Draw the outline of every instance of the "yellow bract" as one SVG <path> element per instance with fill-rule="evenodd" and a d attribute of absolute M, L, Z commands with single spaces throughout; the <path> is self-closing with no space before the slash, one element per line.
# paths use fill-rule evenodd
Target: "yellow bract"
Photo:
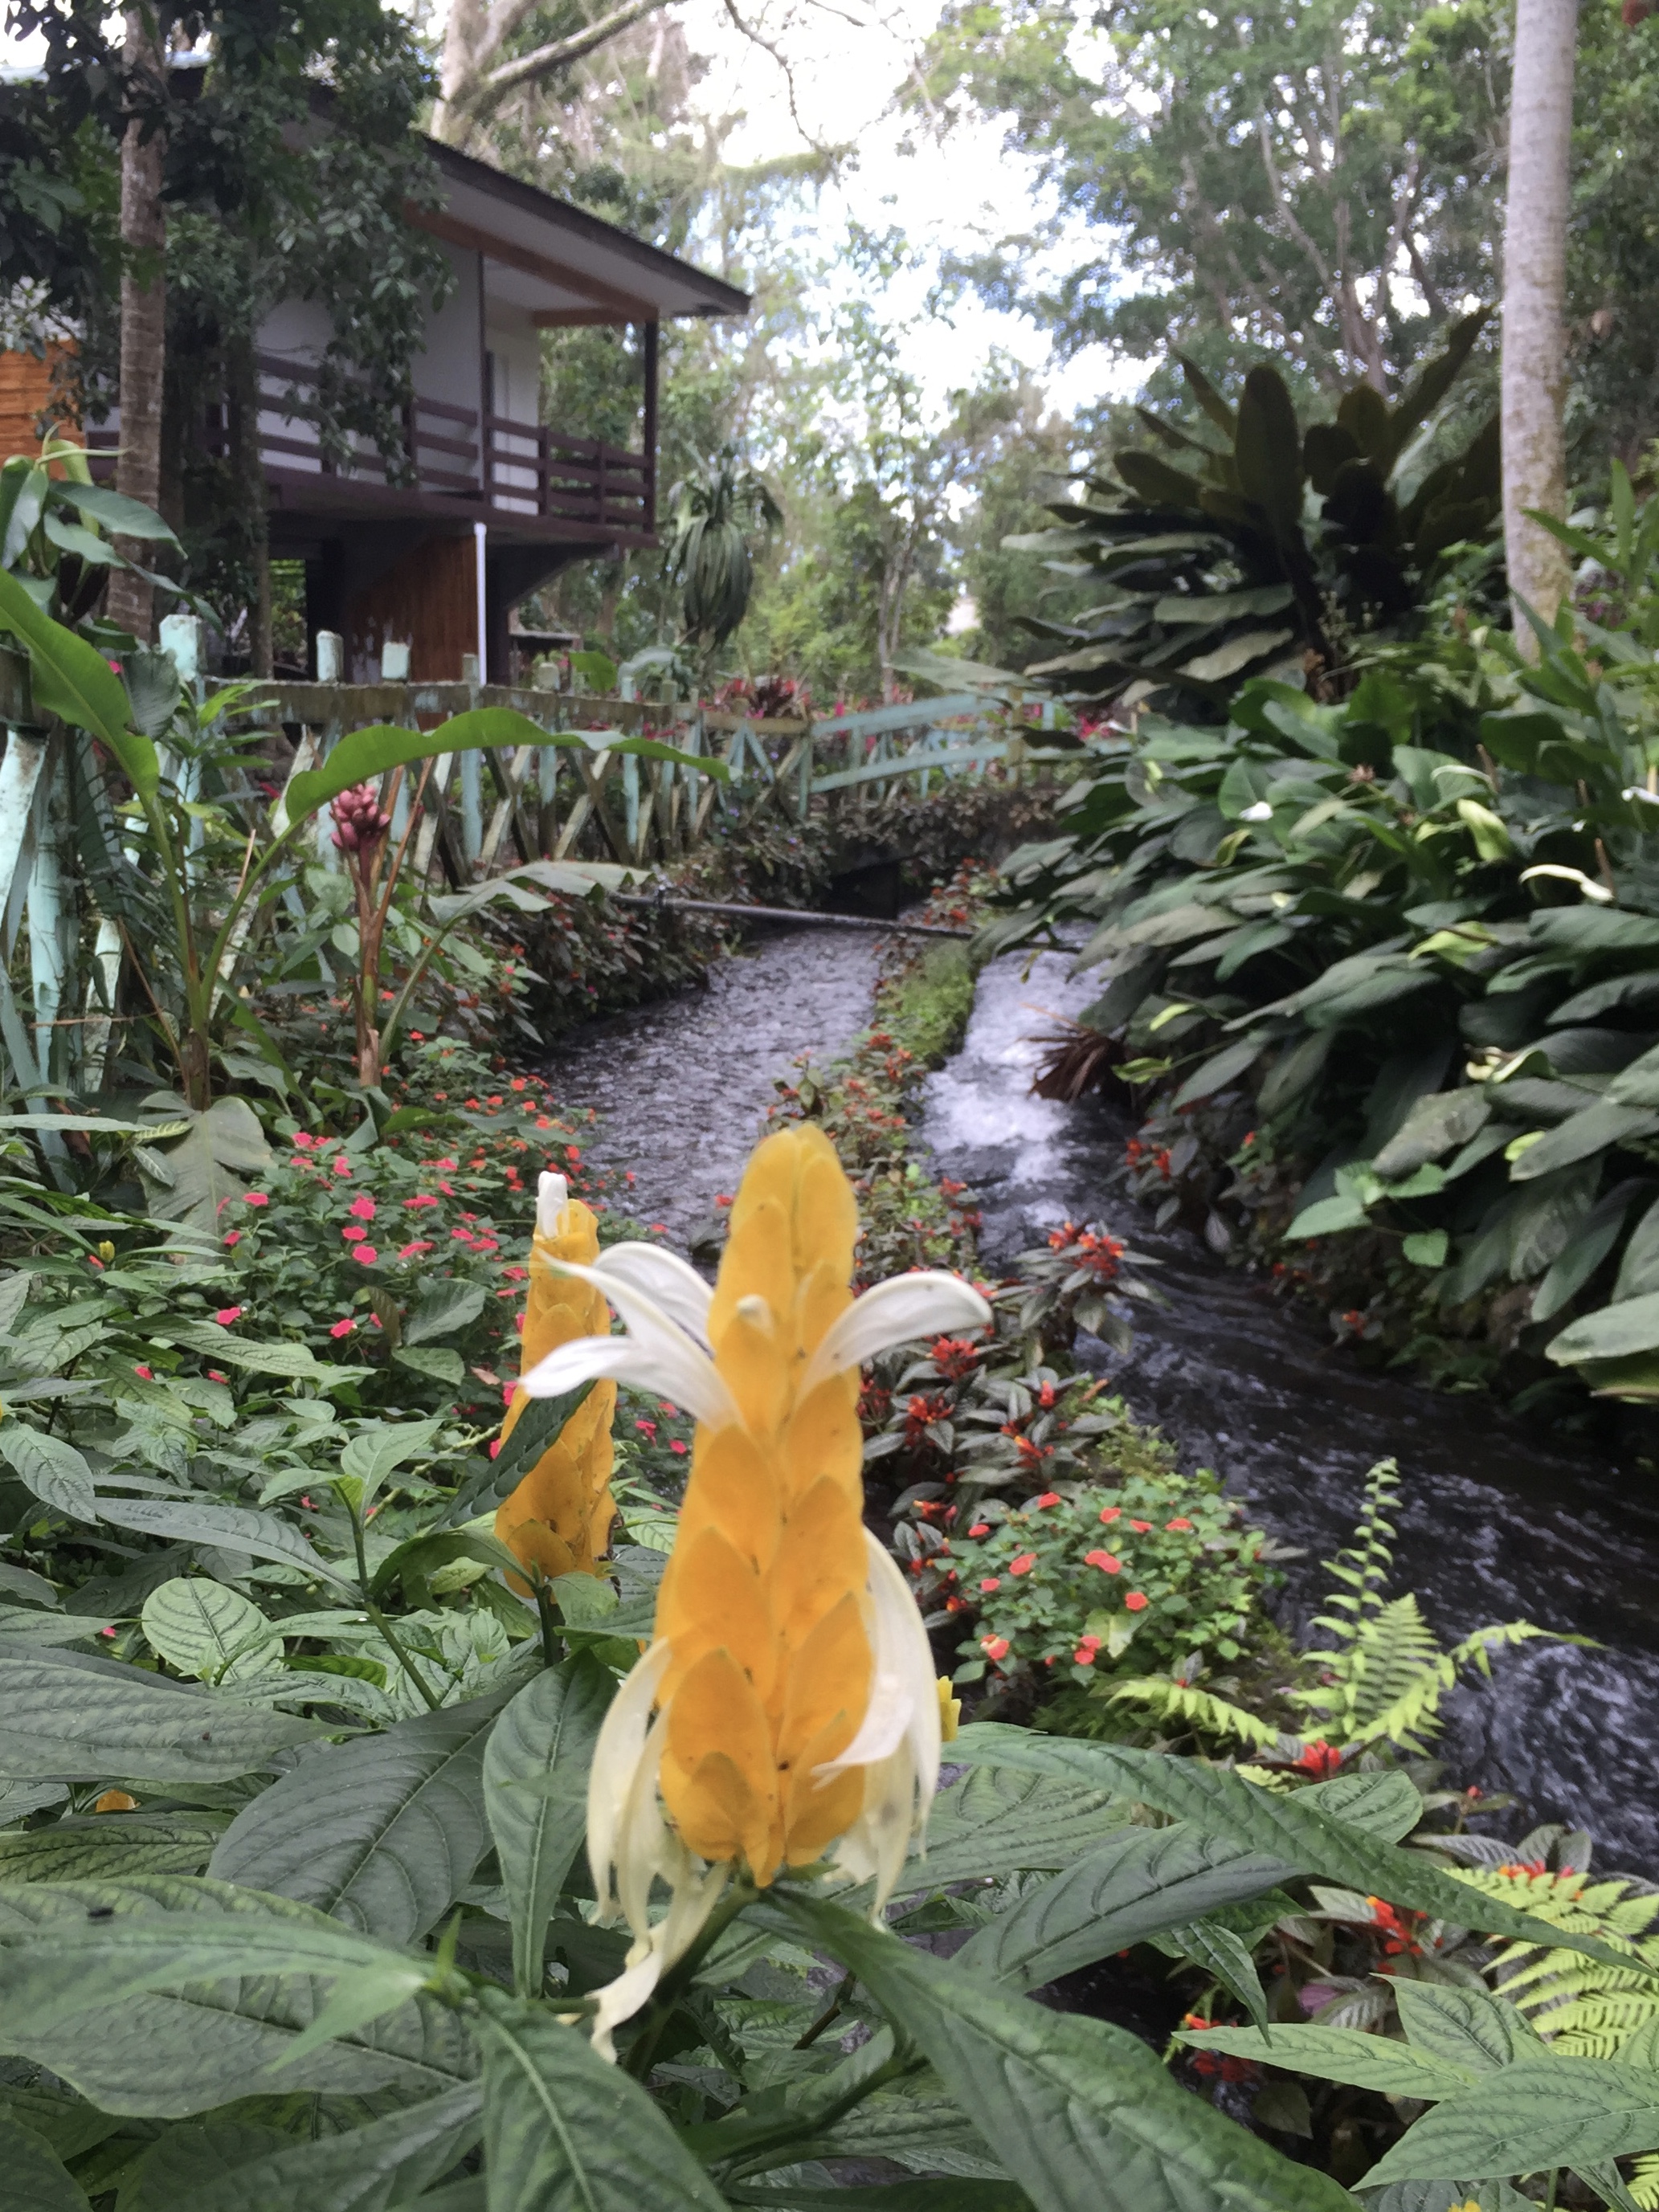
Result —
<path fill-rule="evenodd" d="M 598 1572 L 596 1561 L 605 1550 L 615 1508 L 608 1486 L 613 1463 L 611 1430 L 617 1404 L 617 1384 L 598 1380 L 557 1437 L 497 1511 L 494 1533 L 523 1563 L 546 1580 L 570 1571 Z M 557 1347 L 580 1336 L 609 1334 L 609 1316 L 604 1294 L 556 1270 L 558 1261 L 591 1265 L 599 1254 L 593 1212 L 579 1200 L 569 1200 L 559 1211 L 550 1236 L 538 1229 L 532 1241 L 520 1370 L 524 1374 Z M 532 1399 L 518 1390 L 502 1430 L 504 1443 Z M 510 1577 L 524 1595 L 528 1587 Z"/>
<path fill-rule="evenodd" d="M 763 1887 L 783 1867 L 812 1863 L 860 1814 L 866 1784 L 861 1771 L 818 1775 L 853 1742 L 869 1705 L 874 1661 L 868 1629 L 857 1372 L 834 1375 L 803 1395 L 799 1384 L 809 1358 L 848 1304 L 857 1216 L 854 1197 L 829 1139 L 811 1125 L 773 1134 L 754 1153 L 734 1203 L 708 1328 L 715 1364 L 740 1411 L 737 1425 L 698 1431 L 675 1550 L 660 1589 L 656 1632 L 672 1652 L 657 1700 L 667 1715 L 660 1791 L 684 1844 L 708 1861 L 742 1861 Z"/>

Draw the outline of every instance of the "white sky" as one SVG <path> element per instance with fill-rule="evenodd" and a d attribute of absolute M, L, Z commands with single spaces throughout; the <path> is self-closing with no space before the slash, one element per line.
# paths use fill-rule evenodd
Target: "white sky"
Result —
<path fill-rule="evenodd" d="M 734 163 L 759 161 L 803 149 L 802 129 L 820 143 L 857 143 L 857 161 L 842 184 L 819 200 L 821 252 L 832 252 L 851 219 L 878 233 L 896 225 L 930 255 L 970 252 L 1032 228 L 1046 208 L 1030 161 L 1004 148 L 1002 125 L 975 121 L 935 137 L 916 113 L 895 114 L 894 96 L 939 15 L 937 0 L 739 0 L 745 17 L 790 57 L 799 122 L 792 114 L 784 72 L 734 27 L 720 0 L 684 0 L 678 9 L 690 46 L 714 63 L 697 95 L 710 114 L 746 114 L 726 149 Z M 1027 363 L 1042 381 L 1050 404 L 1067 411 L 1112 392 L 1133 392 L 1142 377 L 1093 346 L 1063 365 L 1051 362 L 1047 339 L 1024 318 L 993 311 L 971 296 L 963 301 L 944 327 L 922 313 L 930 270 L 894 284 L 888 319 L 908 320 L 906 364 L 932 398 L 974 381 L 977 368 L 999 347 Z"/>

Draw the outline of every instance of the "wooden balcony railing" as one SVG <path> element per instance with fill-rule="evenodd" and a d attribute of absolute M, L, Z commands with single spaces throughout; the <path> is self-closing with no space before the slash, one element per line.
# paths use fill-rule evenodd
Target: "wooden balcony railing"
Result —
<path fill-rule="evenodd" d="M 355 483 L 392 489 L 608 533 L 650 534 L 655 525 L 654 459 L 551 428 L 416 395 L 403 416 L 403 468 L 391 468 L 373 441 L 356 434 L 343 460 L 325 454 L 309 392 L 319 381 L 315 368 L 263 354 L 258 360 L 261 392 L 260 455 L 267 471 L 289 477 L 316 475 L 342 487 Z M 204 425 L 203 445 L 212 454 L 229 450 L 223 408 L 214 408 Z M 88 435 L 94 453 L 118 445 L 118 428 L 106 427 Z"/>

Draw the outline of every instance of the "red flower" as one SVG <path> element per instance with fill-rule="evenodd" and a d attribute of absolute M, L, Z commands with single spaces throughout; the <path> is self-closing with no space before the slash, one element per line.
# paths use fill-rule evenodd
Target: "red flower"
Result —
<path fill-rule="evenodd" d="M 360 1243 L 365 1239 L 369 1232 L 360 1224 L 351 1224 L 343 1227 L 340 1232 L 343 1239 L 349 1243 Z"/>
<path fill-rule="evenodd" d="M 1184 1516 L 1177 1516 L 1165 1523 L 1166 1531 L 1173 1532 L 1189 1533 L 1193 1531 L 1194 1525 L 1190 1520 Z"/>
<path fill-rule="evenodd" d="M 1127 1594 L 1124 1601 L 1126 1609 L 1133 1613 L 1137 1613 L 1146 1608 L 1150 1601 L 1146 1594 L 1137 1589 Z"/>
<path fill-rule="evenodd" d="M 1294 1769 L 1321 1778 L 1332 1775 L 1339 1770 L 1342 1763 L 1343 1755 L 1340 1750 L 1322 1739 L 1310 1741 L 1304 1747 L 1299 1757 L 1291 1763 Z"/>
<path fill-rule="evenodd" d="M 1001 1587 L 1000 1577 L 990 1577 L 980 1580 L 979 1588 L 981 1592 L 988 1593 L 994 1592 Z"/>
<path fill-rule="evenodd" d="M 332 1170 L 337 1176 L 348 1177 L 352 1174 L 352 1169 L 349 1160 L 343 1153 L 336 1158 L 332 1164 Z"/>
<path fill-rule="evenodd" d="M 375 1218 L 376 1208 L 374 1200 L 365 1193 L 355 1198 L 348 1209 L 350 1218 L 363 1221 L 371 1221 Z"/>
<path fill-rule="evenodd" d="M 1121 1570 L 1121 1561 L 1108 1551 L 1099 1549 L 1091 1551 L 1085 1555 L 1085 1563 L 1094 1566 L 1108 1575 L 1116 1575 Z"/>
<path fill-rule="evenodd" d="M 1102 1523 L 1109 1525 L 1121 1516 L 1121 1508 L 1115 1506 L 1107 1506 L 1100 1511 L 1098 1517 Z"/>
<path fill-rule="evenodd" d="M 653 1420 L 644 1418 L 635 1419 L 635 1425 L 636 1431 L 643 1435 L 649 1440 L 654 1441 L 658 1431 L 658 1424 Z"/>
<path fill-rule="evenodd" d="M 1073 1656 L 1074 1662 L 1082 1666 L 1092 1666 L 1096 1662 L 1097 1647 L 1085 1641 L 1080 1644 L 1074 1650 Z"/>
<path fill-rule="evenodd" d="M 973 1538 L 982 1538 L 990 1533 L 990 1525 L 981 1521 L 972 1524 L 968 1532 L 969 1535 Z"/>
<path fill-rule="evenodd" d="M 226 1384 L 228 1381 L 228 1377 L 222 1370 L 210 1369 L 207 1371 L 210 1379 L 219 1384 Z"/>
<path fill-rule="evenodd" d="M 1033 1510 L 1047 1509 L 1060 1504 L 1062 1500 L 1060 1493 L 1050 1491 L 1039 1495 L 1033 1502 Z"/>
<path fill-rule="evenodd" d="M 980 1647 L 992 1662 L 999 1662 L 1007 1655 L 1010 1645 L 1007 1638 L 994 1635 L 981 1638 Z"/>
<path fill-rule="evenodd" d="M 405 1260 L 425 1254 L 435 1249 L 431 1240 L 417 1239 L 410 1242 L 399 1248 L 398 1256 Z"/>
<path fill-rule="evenodd" d="M 671 1442 L 669 1448 L 672 1453 L 677 1455 L 684 1455 L 688 1449 L 685 1443 L 680 1441 L 676 1440 Z"/>
<path fill-rule="evenodd" d="M 945 1378 L 954 1381 L 963 1379 L 972 1370 L 979 1356 L 977 1349 L 966 1340 L 940 1337 L 930 1346 L 929 1355 L 931 1361 Z"/>
<path fill-rule="evenodd" d="M 434 1207 L 440 1203 L 437 1198 L 430 1194 L 423 1194 L 408 1198 L 402 1202 L 405 1209 L 411 1210 Z"/>
<path fill-rule="evenodd" d="M 377 1249 L 367 1243 L 353 1247 L 352 1257 L 359 1262 L 366 1266 L 374 1264 L 379 1257 Z"/>
<path fill-rule="evenodd" d="M 1414 1931 L 1421 1923 L 1425 1916 L 1396 1907 L 1372 1895 L 1365 1900 L 1371 1911 L 1373 1924 L 1385 1936 L 1382 1948 L 1386 1955 L 1422 1955 L 1422 1946 Z"/>
<path fill-rule="evenodd" d="M 147 1381 L 154 1379 L 153 1370 L 149 1365 L 141 1364 L 134 1365 L 133 1373 L 140 1379 Z"/>
<path fill-rule="evenodd" d="M 340 1319 L 331 1325 L 329 1331 L 331 1337 L 337 1339 L 342 1338 L 355 1331 L 357 1325 L 355 1317 L 346 1316 Z"/>
<path fill-rule="evenodd" d="M 240 1306 L 228 1306 L 216 1311 L 213 1317 L 217 1325 L 228 1328 L 233 1326 L 240 1317 L 245 1310 Z"/>
<path fill-rule="evenodd" d="M 1029 1573 L 1037 1563 L 1037 1555 L 1033 1553 L 1025 1553 L 1014 1559 L 1010 1564 L 1009 1573 L 1014 1576 L 1022 1576 Z"/>
<path fill-rule="evenodd" d="M 1129 1523 L 1130 1528 L 1136 1533 L 1149 1533 L 1152 1524 L 1145 1520 L 1132 1519 Z"/>
<path fill-rule="evenodd" d="M 241 1239 L 243 1232 L 234 1230 L 226 1234 L 222 1239 L 222 1243 L 226 1248 L 234 1248 Z"/>
<path fill-rule="evenodd" d="M 250 1192 L 244 1194 L 244 1203 L 250 1207 L 261 1208 L 268 1206 L 270 1202 L 269 1195 L 261 1192 Z"/>

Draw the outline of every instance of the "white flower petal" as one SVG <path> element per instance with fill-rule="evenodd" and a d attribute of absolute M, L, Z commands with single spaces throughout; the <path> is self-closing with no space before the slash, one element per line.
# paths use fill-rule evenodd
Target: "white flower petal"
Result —
<path fill-rule="evenodd" d="M 901 1745 L 891 1756 L 866 1769 L 865 1805 L 858 1820 L 837 1846 L 831 1863 L 856 1881 L 875 1881 L 870 1917 L 878 1919 L 903 1874 L 915 1827 L 915 1773 L 908 1743 Z"/>
<path fill-rule="evenodd" d="M 610 1248 L 597 1262 L 597 1271 L 602 1277 L 631 1285 L 651 1298 L 670 1318 L 706 1346 L 708 1342 L 708 1318 L 713 1296 L 712 1288 L 685 1260 L 663 1248 L 635 1240 Z"/>
<path fill-rule="evenodd" d="M 600 1270 L 568 1262 L 556 1262 L 558 1271 L 599 1288 L 628 1325 L 625 1337 L 578 1339 L 557 1349 L 521 1379 L 530 1395 L 551 1395 L 574 1386 L 571 1379 L 547 1379 L 576 1373 L 554 1364 L 586 1343 L 627 1347 L 606 1355 L 607 1361 L 624 1363 L 586 1365 L 580 1374 L 609 1374 L 654 1389 L 689 1410 L 698 1421 L 719 1429 L 738 1419 L 736 1405 L 708 1354 L 653 1299 L 633 1285 Z"/>
<path fill-rule="evenodd" d="M 869 1572 L 866 1588 L 871 1604 L 871 1641 L 875 1665 L 870 1698 L 863 1723 L 844 1753 L 814 1771 L 824 1778 L 856 1765 L 869 1765 L 889 1757 L 902 1741 L 909 1741 L 917 1778 L 927 1777 L 927 1801 L 935 1785 L 939 1761 L 939 1725 L 937 1680 L 928 1638 L 914 1596 L 895 1560 L 867 1528 L 864 1533 Z"/>
<path fill-rule="evenodd" d="M 890 1279 L 866 1291 L 838 1318 L 817 1348 L 802 1379 L 799 1394 L 804 1396 L 832 1375 L 858 1368 L 883 1349 L 929 1335 L 982 1327 L 992 1320 L 992 1310 L 983 1297 L 959 1277 L 937 1271 L 919 1271 Z"/>
<path fill-rule="evenodd" d="M 657 1691 L 672 1657 L 672 1647 L 665 1640 L 653 1643 L 631 1669 L 606 1711 L 595 1743 L 587 1796 L 587 1838 L 589 1859 L 602 1917 L 613 1911 L 612 1871 L 618 1855 L 619 1832 L 636 1775 L 643 1761 Z"/>
<path fill-rule="evenodd" d="M 1238 819 L 1253 823 L 1271 820 L 1273 813 L 1273 805 L 1263 799 L 1241 811 Z"/>
<path fill-rule="evenodd" d="M 568 1201 L 568 1185 L 565 1176 L 551 1171 L 543 1171 L 538 1177 L 536 1226 L 538 1233 L 549 1239 L 557 1234 L 557 1218 Z"/>
<path fill-rule="evenodd" d="M 627 1336 L 577 1338 L 557 1348 L 519 1378 L 519 1387 L 532 1397 L 557 1396 L 579 1387 L 584 1382 L 604 1377 L 629 1381 L 647 1379 L 637 1346 Z"/>

